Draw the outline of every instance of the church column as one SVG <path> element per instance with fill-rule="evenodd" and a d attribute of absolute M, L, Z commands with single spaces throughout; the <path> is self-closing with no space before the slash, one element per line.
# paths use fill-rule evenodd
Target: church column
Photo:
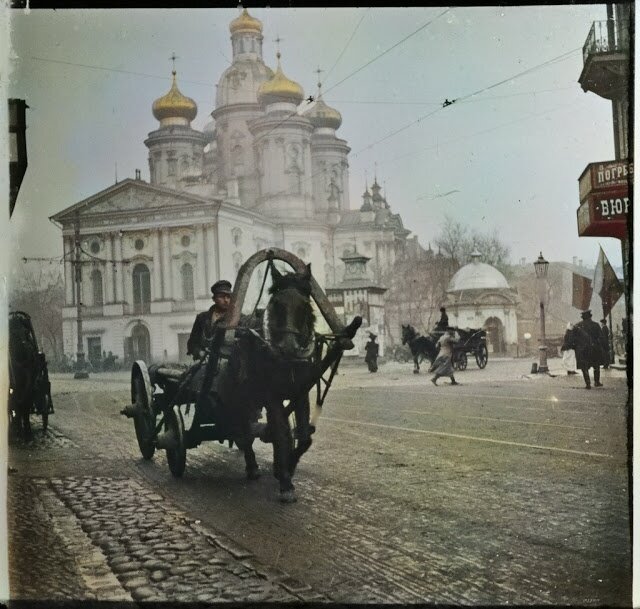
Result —
<path fill-rule="evenodd" d="M 205 233 L 205 238 L 207 261 L 207 274 L 208 280 L 207 284 L 210 286 L 217 280 L 216 267 L 217 267 L 216 260 L 217 255 L 214 230 L 214 224 L 210 224 L 206 226 Z"/>
<path fill-rule="evenodd" d="M 106 239 L 106 255 L 107 261 L 105 264 L 105 282 L 106 286 L 105 303 L 110 303 L 114 302 L 114 283 L 113 272 L 114 266 L 112 260 L 114 259 L 113 250 L 113 237 L 112 233 L 107 233 L 105 237 Z"/>
<path fill-rule="evenodd" d="M 71 260 L 73 255 L 73 247 L 71 238 L 65 236 L 63 240 L 64 264 L 65 296 L 65 304 L 68 306 L 75 304 L 74 293 L 74 279 Z"/>
<path fill-rule="evenodd" d="M 162 295 L 162 268 L 159 237 L 159 231 L 155 230 L 152 234 L 153 271 L 153 287 L 154 291 L 152 300 L 156 301 L 161 299 Z"/>
<path fill-rule="evenodd" d="M 124 301 L 124 278 L 125 280 L 124 266 L 122 262 L 123 257 L 122 254 L 123 249 L 122 236 L 119 232 L 114 235 L 114 244 L 115 248 L 114 257 L 116 261 L 115 286 L 115 294 L 116 302 L 120 303 Z"/>
<path fill-rule="evenodd" d="M 162 242 L 163 270 L 163 300 L 171 300 L 174 298 L 173 291 L 172 263 L 171 240 L 171 236 L 170 231 L 166 228 L 161 228 Z"/>
<path fill-rule="evenodd" d="M 206 253 L 205 249 L 205 234 L 203 225 L 196 226 L 197 253 L 198 252 L 197 268 L 198 286 L 196 290 L 196 297 L 207 297 L 207 282 L 205 264 Z"/>

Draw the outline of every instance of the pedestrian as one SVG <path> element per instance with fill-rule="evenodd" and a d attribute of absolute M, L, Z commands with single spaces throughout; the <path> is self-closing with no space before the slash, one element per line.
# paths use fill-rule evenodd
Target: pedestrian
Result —
<path fill-rule="evenodd" d="M 194 360 L 200 359 L 204 354 L 203 350 L 206 342 L 212 338 L 216 327 L 228 310 L 232 291 L 232 284 L 226 280 L 219 280 L 211 286 L 212 297 L 214 304 L 206 311 L 200 313 L 196 316 L 191 333 L 187 342 L 187 354 L 193 356 Z"/>
<path fill-rule="evenodd" d="M 610 333 L 607 324 L 606 317 L 600 320 L 601 325 L 602 341 L 602 347 L 604 359 L 603 362 L 603 368 L 608 369 L 610 364 L 612 361 L 610 353 Z"/>
<path fill-rule="evenodd" d="M 576 345 L 576 354 L 577 366 L 582 372 L 585 383 L 587 389 L 591 389 L 591 385 L 589 373 L 589 368 L 594 368 L 594 384 L 597 388 L 603 386 L 600 380 L 600 367 L 604 360 L 602 349 L 602 333 L 599 325 L 592 320 L 592 315 L 590 310 L 586 310 L 581 313 L 582 321 L 576 324 L 574 330 L 578 333 Z"/>
<path fill-rule="evenodd" d="M 562 352 L 563 364 L 567 371 L 567 375 L 573 375 L 577 374 L 576 358 L 575 349 L 570 346 L 574 326 L 572 323 L 568 323 L 561 349 Z"/>
<path fill-rule="evenodd" d="M 452 359 L 454 342 L 455 344 L 454 328 L 447 327 L 444 334 L 438 341 L 439 353 L 428 372 L 435 372 L 431 382 L 436 385 L 439 377 L 448 376 L 451 380 L 451 385 L 458 385 L 454 377 Z"/>
<path fill-rule="evenodd" d="M 365 362 L 367 363 L 369 371 L 373 373 L 377 372 L 378 368 L 377 360 L 379 351 L 379 346 L 376 342 L 377 335 L 373 333 L 369 332 L 369 340 L 365 346 Z"/>

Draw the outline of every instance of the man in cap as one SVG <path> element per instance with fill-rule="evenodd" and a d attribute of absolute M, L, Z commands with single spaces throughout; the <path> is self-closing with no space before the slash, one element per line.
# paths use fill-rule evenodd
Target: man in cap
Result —
<path fill-rule="evenodd" d="M 440 310 L 441 316 L 434 329 L 437 331 L 439 330 L 444 332 L 449 327 L 449 323 L 448 316 L 446 313 L 446 308 L 441 306 Z"/>
<path fill-rule="evenodd" d="M 206 311 L 202 312 L 197 315 L 189 338 L 187 342 L 187 354 L 192 355 L 194 359 L 198 359 L 202 356 L 205 343 L 213 337 L 214 331 L 217 325 L 225 315 L 229 308 L 232 289 L 232 284 L 226 280 L 219 280 L 211 286 L 212 297 L 214 304 Z"/>
<path fill-rule="evenodd" d="M 369 332 L 369 340 L 365 346 L 365 363 L 367 363 L 370 372 L 377 372 L 378 368 L 377 361 L 379 350 L 379 346 L 376 342 L 377 335 L 373 333 Z"/>
<path fill-rule="evenodd" d="M 602 340 L 603 362 L 603 368 L 608 369 L 610 364 L 612 361 L 610 354 L 610 334 L 606 318 L 600 319 L 601 327 Z"/>
<path fill-rule="evenodd" d="M 577 323 L 575 327 L 581 335 L 576 351 L 577 366 L 582 372 L 587 389 L 591 389 L 589 373 L 589 368 L 594 368 L 594 385 L 597 387 L 602 387 L 600 380 L 600 365 L 604 364 L 604 359 L 602 349 L 602 333 L 599 325 L 592 320 L 592 315 L 590 310 L 586 310 L 581 313 L 582 321 Z"/>

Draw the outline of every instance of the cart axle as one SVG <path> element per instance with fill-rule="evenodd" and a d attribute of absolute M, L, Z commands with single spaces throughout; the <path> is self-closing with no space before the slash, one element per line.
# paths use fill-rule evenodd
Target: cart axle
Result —
<path fill-rule="evenodd" d="M 126 406 L 120 411 L 120 414 L 124 415 L 128 418 L 133 418 L 141 413 L 140 409 L 138 405 L 134 403 Z"/>

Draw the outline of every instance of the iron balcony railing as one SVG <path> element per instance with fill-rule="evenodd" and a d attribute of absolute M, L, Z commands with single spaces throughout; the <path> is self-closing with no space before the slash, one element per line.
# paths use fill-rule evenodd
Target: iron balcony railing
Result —
<path fill-rule="evenodd" d="M 603 20 L 601 21 L 594 21 L 590 30 L 583 48 L 583 62 L 586 63 L 590 55 L 629 51 L 630 45 L 630 22 L 626 20 L 614 21 Z"/>

